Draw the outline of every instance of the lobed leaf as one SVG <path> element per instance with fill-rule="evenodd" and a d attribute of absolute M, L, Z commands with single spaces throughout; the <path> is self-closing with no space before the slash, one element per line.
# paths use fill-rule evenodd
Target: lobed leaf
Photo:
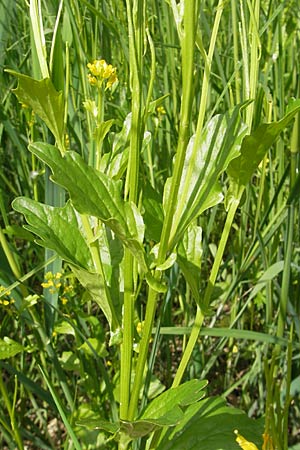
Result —
<path fill-rule="evenodd" d="M 37 235 L 40 239 L 38 242 L 41 246 L 55 250 L 59 256 L 66 261 L 78 267 L 89 269 L 93 269 L 93 263 L 88 245 L 80 231 L 78 220 L 70 201 L 63 207 L 54 207 L 45 205 L 25 197 L 19 197 L 13 201 L 12 205 L 14 209 L 24 215 L 29 225 L 24 226 L 26 229 Z"/>
<path fill-rule="evenodd" d="M 242 141 L 247 131 L 247 126 L 241 122 L 240 115 L 240 109 L 246 105 L 242 104 L 235 107 L 232 111 L 222 115 L 214 116 L 205 126 L 199 142 L 197 144 L 195 135 L 191 137 L 186 153 L 185 161 L 178 194 L 179 201 L 173 221 L 170 240 L 171 247 L 178 242 L 191 222 L 204 211 L 222 201 L 223 197 L 218 179 L 221 173 L 225 171 L 229 164 L 233 159 L 238 157 Z M 166 197 L 168 195 L 166 190 L 165 195 L 164 204 L 168 201 Z"/>
<path fill-rule="evenodd" d="M 43 143 L 35 143 L 29 146 L 29 150 L 49 166 L 53 173 L 52 177 L 53 181 L 67 189 L 70 195 L 73 205 L 79 213 L 97 217 L 113 231 L 129 249 L 136 258 L 145 272 L 148 270 L 145 261 L 144 250 L 142 244 L 144 232 L 144 226 L 142 217 L 135 205 L 124 202 L 121 193 L 121 182 L 113 180 L 106 175 L 87 165 L 78 153 L 72 151 L 68 151 L 62 156 L 56 147 Z"/>
<path fill-rule="evenodd" d="M 290 123 L 296 114 L 300 109 L 300 100 L 297 100 L 289 106 L 288 112 L 279 122 L 265 123 L 257 127 L 257 129 L 252 133 L 244 138 L 241 147 L 241 152 L 240 156 L 231 162 L 228 167 L 227 172 L 229 176 L 230 184 L 229 190 L 227 194 L 226 203 L 228 205 L 232 199 L 239 199 L 243 190 L 250 180 L 253 174 L 266 153 L 278 138 L 280 134 Z"/>
<path fill-rule="evenodd" d="M 57 92 L 49 77 L 42 80 L 36 80 L 30 77 L 11 70 L 6 71 L 18 78 L 18 84 L 17 88 L 13 90 L 19 101 L 25 105 L 29 106 L 34 112 L 38 116 L 43 120 L 54 136 L 60 149 L 63 149 L 64 117 L 64 113 L 63 92 Z"/>
<path fill-rule="evenodd" d="M 86 290 L 92 300 L 96 302 L 103 312 L 110 326 L 110 329 L 114 331 L 118 323 L 113 323 L 112 309 L 116 311 L 120 319 L 121 313 L 121 308 L 118 297 L 113 297 L 114 304 L 111 306 L 107 293 L 107 289 L 109 289 L 105 284 L 104 278 L 101 274 L 95 273 L 73 266 L 72 265 L 72 270 L 77 278 L 81 284 Z"/>

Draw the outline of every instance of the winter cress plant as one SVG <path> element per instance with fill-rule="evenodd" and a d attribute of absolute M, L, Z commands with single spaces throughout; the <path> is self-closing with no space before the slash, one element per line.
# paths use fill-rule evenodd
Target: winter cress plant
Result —
<path fill-rule="evenodd" d="M 57 258 L 63 266 L 62 270 L 46 272 L 42 286 L 53 301 L 45 301 L 54 318 L 44 329 L 41 309 L 42 295 L 31 296 L 27 291 L 15 306 L 17 315 L 23 315 L 26 325 L 34 328 L 35 335 L 46 352 L 39 362 L 43 385 L 42 398 L 61 420 L 67 433 L 62 448 L 89 449 L 100 448 L 178 450 L 183 448 L 209 450 L 221 449 L 272 450 L 285 448 L 283 434 L 287 432 L 286 405 L 282 414 L 282 434 L 276 432 L 275 417 L 271 410 L 272 395 L 268 397 L 264 420 L 252 420 L 242 410 L 226 405 L 223 395 L 211 396 L 206 394 L 211 377 L 189 377 L 188 369 L 199 344 L 199 336 L 208 330 L 202 326 L 218 314 L 215 306 L 216 286 L 229 240 L 238 231 L 235 220 L 238 209 L 248 201 L 251 181 L 258 170 L 266 170 L 268 154 L 282 132 L 289 130 L 300 108 L 300 100 L 291 100 L 275 121 L 256 116 L 263 92 L 259 90 L 259 62 L 263 29 L 260 24 L 261 2 L 215 2 L 208 43 L 203 37 L 201 15 L 203 6 L 198 0 L 165 3 L 170 19 L 174 20 L 173 37 L 180 52 L 180 97 L 175 147 L 170 155 L 165 149 L 162 163 L 168 159 L 168 168 L 160 168 L 158 151 L 151 142 L 164 119 L 170 117 L 170 92 L 159 92 L 155 86 L 157 66 L 153 24 L 146 20 L 147 1 L 127 0 L 124 15 L 127 19 L 128 40 L 127 45 L 128 76 L 125 81 L 125 67 L 115 67 L 104 59 L 92 58 L 80 66 L 85 119 L 88 132 L 78 149 L 80 118 L 71 112 L 69 46 L 67 40 L 58 62 L 53 55 L 62 35 L 59 27 L 62 2 L 59 7 L 49 57 L 46 50 L 41 11 L 36 1 L 31 0 L 29 7 L 36 61 L 41 77 L 34 77 L 7 70 L 19 83 L 13 91 L 19 102 L 33 111 L 48 138 L 36 140 L 33 132 L 28 147 L 32 160 L 50 173 L 50 182 L 60 187 L 63 200 L 61 205 L 44 203 L 28 196 L 17 196 L 12 203 L 14 211 L 25 216 L 26 229 L 39 245 L 53 251 L 52 262 Z M 193 299 L 191 310 L 194 316 L 185 334 L 179 361 L 172 363 L 173 375 L 168 387 L 162 386 L 154 363 L 165 330 L 162 324 L 164 313 L 177 285 L 174 276 L 185 286 L 184 297 Z M 227 12 L 240 15 L 241 43 L 234 34 L 234 59 L 241 51 L 243 68 L 236 66 L 232 76 L 236 84 L 236 99 L 232 93 L 233 80 L 226 82 L 222 96 L 228 96 L 229 107 L 218 113 L 210 109 L 209 95 L 214 74 L 212 70 L 214 58 L 219 61 L 218 39 L 222 37 L 222 19 Z M 269 380 L 278 373 L 281 346 L 292 349 L 284 333 L 286 311 L 282 302 L 278 329 L 270 336 L 245 330 L 247 339 L 261 339 L 274 346 L 268 371 Z M 224 219 L 209 261 L 203 260 L 202 255 L 209 238 L 202 225 L 219 204 Z M 108 105 L 126 83 L 131 101 L 121 124 L 117 111 L 107 119 Z M 10 427 L 1 423 L 22 450 L 24 434 L 17 425 L 5 386 L 1 383 L 0 388 L 10 415 Z M 1 340 L 2 355 L 26 354 L 29 348 L 8 340 Z M 73 2 L 65 2 L 63 23 L 75 27 L 71 14 Z M 59 336 L 74 339 L 76 350 L 69 352 L 63 350 Z M 259 239 L 253 243 L 249 258 L 255 260 L 255 253 L 266 237 L 258 231 Z M 11 302 L 9 291 L 1 286 L 1 308 Z M 55 65 L 60 63 L 65 69 L 60 84 L 55 77 Z M 267 270 L 261 274 L 263 284 L 269 286 L 272 277 Z M 75 373 L 79 387 L 69 381 L 65 373 Z M 287 270 L 284 261 L 272 268 L 278 272 Z M 50 377 L 46 359 L 53 364 L 54 372 Z M 102 13 L 96 18 L 108 26 Z M 181 327 L 177 326 L 172 333 L 180 335 Z M 150 123 L 156 113 L 154 131 Z M 234 339 L 232 326 L 227 337 Z M 78 280 L 80 286 L 73 287 L 73 280 Z M 251 37 L 251 46 L 247 39 L 247 32 Z M 208 275 L 204 284 L 202 273 Z"/>

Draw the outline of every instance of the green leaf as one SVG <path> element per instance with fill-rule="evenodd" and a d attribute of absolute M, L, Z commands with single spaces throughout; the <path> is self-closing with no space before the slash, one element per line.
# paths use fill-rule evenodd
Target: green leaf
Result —
<path fill-rule="evenodd" d="M 183 238 L 178 247 L 178 254 L 177 261 L 182 272 L 185 278 L 191 289 L 193 295 L 197 303 L 201 302 L 200 301 L 199 291 L 200 289 L 200 283 L 202 248 L 202 229 L 194 223 L 191 223 L 184 234 Z"/>
<path fill-rule="evenodd" d="M 43 120 L 54 136 L 57 142 L 58 147 L 63 151 L 64 115 L 64 111 L 63 96 L 62 92 L 57 92 L 49 78 L 46 78 L 42 80 L 36 80 L 28 76 L 23 75 L 11 70 L 6 71 L 18 78 L 18 87 L 13 91 L 20 102 L 28 106 Z"/>
<path fill-rule="evenodd" d="M 102 122 L 98 125 L 97 125 L 95 133 L 96 137 L 97 140 L 101 142 L 104 140 L 111 127 L 114 123 L 114 119 L 110 119 L 110 120 Z"/>
<path fill-rule="evenodd" d="M 72 266 L 72 270 L 79 281 L 88 293 L 90 298 L 97 303 L 100 308 L 103 312 L 107 319 L 111 329 L 112 329 L 112 311 L 109 300 L 107 296 L 107 292 L 104 280 L 101 274 L 90 272 L 86 270 L 78 268 L 79 267 Z M 113 306 L 115 310 L 121 319 L 121 308 L 118 297 L 113 297 L 114 304 Z"/>
<path fill-rule="evenodd" d="M 144 250 L 142 244 L 144 232 L 144 226 L 142 217 L 135 205 L 124 202 L 121 193 L 121 182 L 113 180 L 106 175 L 87 165 L 78 153 L 72 151 L 68 151 L 62 156 L 56 147 L 48 144 L 40 143 L 36 143 L 29 146 L 29 150 L 49 166 L 53 173 L 52 180 L 67 189 L 70 195 L 73 205 L 79 213 L 97 217 L 110 228 L 129 249 L 137 259 L 143 271 L 147 272 Z"/>
<path fill-rule="evenodd" d="M 113 135 L 113 139 L 111 148 L 111 152 L 106 153 L 102 156 L 100 166 L 100 170 L 108 175 L 112 178 L 116 180 L 120 179 L 123 175 L 126 169 L 127 165 L 129 152 L 128 151 L 129 139 L 129 135 L 131 127 L 131 119 L 132 115 L 130 112 L 125 119 L 123 125 L 122 129 L 119 133 L 115 134 L 111 133 Z"/>
<path fill-rule="evenodd" d="M 102 357 L 106 357 L 108 354 L 105 343 L 96 338 L 88 338 L 86 342 L 84 342 L 79 348 L 78 346 L 78 350 L 82 350 L 86 355 L 95 357 L 95 353 L 96 354 Z"/>
<path fill-rule="evenodd" d="M 166 293 L 167 291 L 167 287 L 164 283 L 160 281 L 151 274 L 151 272 L 148 272 L 145 277 L 146 280 L 149 286 L 155 291 L 159 293 Z"/>
<path fill-rule="evenodd" d="M 193 379 L 177 387 L 169 389 L 157 397 L 149 404 L 144 412 L 140 418 L 144 420 L 154 419 L 158 419 L 169 415 L 176 406 L 183 407 L 199 401 L 205 394 L 203 390 L 207 385 L 209 383 L 205 380 L 202 381 Z"/>
<path fill-rule="evenodd" d="M 161 234 L 164 217 L 162 205 L 162 200 L 160 196 L 147 181 L 143 189 L 143 217 L 145 225 L 145 233 L 147 238 L 156 242 L 159 242 Z"/>
<path fill-rule="evenodd" d="M 224 400 L 220 398 L 209 398 L 189 406 L 186 411 L 184 419 L 169 433 L 164 438 L 156 450 L 236 450 L 241 449 L 235 440 L 234 430 L 238 429 L 240 434 L 261 448 L 262 444 L 263 421 L 250 419 L 247 415 L 238 409 L 226 406 Z"/>
<path fill-rule="evenodd" d="M 60 334 L 66 334 L 75 336 L 75 332 L 74 328 L 70 322 L 65 320 L 60 320 L 57 324 L 56 322 L 54 329 L 55 333 Z"/>
<path fill-rule="evenodd" d="M 175 404 L 174 408 L 165 415 L 157 419 L 143 419 L 131 422 L 127 421 L 121 421 L 121 431 L 125 432 L 131 439 L 135 439 L 149 434 L 157 429 L 161 428 L 165 426 L 174 426 L 180 422 L 183 418 L 183 413 L 181 409 Z"/>
<path fill-rule="evenodd" d="M 74 372 L 80 370 L 80 361 L 76 354 L 70 351 L 64 351 L 59 359 L 62 368 L 65 370 Z"/>
<path fill-rule="evenodd" d="M 23 346 L 17 342 L 13 340 L 8 337 L 4 337 L 3 339 L 0 339 L 0 359 L 6 359 L 12 357 L 25 350 Z"/>
<path fill-rule="evenodd" d="M 112 434 L 115 434 L 120 428 L 120 424 L 118 423 L 113 423 L 99 419 L 87 418 L 89 419 L 81 419 L 76 421 L 76 425 L 85 427 L 91 430 L 94 429 L 100 429 Z"/>
<path fill-rule="evenodd" d="M 300 109 L 300 99 L 290 105 L 287 113 L 284 118 L 277 122 L 262 124 L 252 133 L 244 138 L 241 148 L 241 155 L 230 163 L 227 170 L 230 181 L 230 187 L 226 197 L 226 202 L 227 208 L 232 199 L 239 199 L 243 190 L 250 180 L 254 172 L 268 150 L 274 143 L 281 133 L 290 123 L 296 114 Z"/>
<path fill-rule="evenodd" d="M 37 242 L 42 246 L 56 251 L 59 256 L 66 261 L 76 266 L 88 269 L 93 269 L 93 263 L 88 245 L 80 231 L 79 220 L 69 200 L 64 207 L 54 207 L 45 205 L 25 197 L 19 197 L 13 201 L 12 205 L 14 209 L 24 215 L 29 225 L 26 225 L 25 228 L 35 234 L 41 239 Z"/>
<path fill-rule="evenodd" d="M 222 201 L 223 197 L 218 179 L 223 171 L 225 171 L 230 161 L 238 157 L 242 140 L 247 131 L 246 125 L 241 122 L 240 115 L 240 109 L 246 105 L 242 104 L 223 115 L 218 115 L 212 118 L 206 125 L 203 130 L 199 143 L 195 143 L 195 135 L 191 137 L 186 153 L 185 161 L 178 194 L 178 205 L 174 216 L 170 238 L 171 246 L 177 243 L 181 238 L 190 223 L 205 210 L 217 204 Z M 169 200 L 165 198 L 164 203 Z"/>
<path fill-rule="evenodd" d="M 267 269 L 256 283 L 256 284 L 249 297 L 248 296 L 248 301 L 256 296 L 258 292 L 264 288 L 266 286 L 267 282 L 273 280 L 284 268 L 284 261 L 278 261 L 272 265 Z"/>

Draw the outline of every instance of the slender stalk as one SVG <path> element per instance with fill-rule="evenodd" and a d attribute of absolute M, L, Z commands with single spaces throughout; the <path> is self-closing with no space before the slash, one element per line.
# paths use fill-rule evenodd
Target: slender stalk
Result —
<path fill-rule="evenodd" d="M 19 450 L 23 450 L 24 448 L 21 435 L 16 421 L 15 414 L 15 410 L 14 405 L 11 404 L 10 400 L 5 384 L 3 381 L 2 373 L 0 379 L 0 389 L 1 395 L 3 399 L 10 418 L 11 427 L 12 431 L 17 447 Z"/>
<path fill-rule="evenodd" d="M 233 46 L 234 58 L 235 80 L 235 92 L 236 102 L 237 104 L 241 102 L 241 83 L 239 65 L 239 58 L 238 35 L 238 29 L 237 8 L 237 4 L 236 0 L 231 0 L 232 27 L 233 31 Z"/>
<path fill-rule="evenodd" d="M 114 329 L 119 327 L 119 322 L 117 316 L 109 290 L 107 286 L 105 274 L 99 251 L 98 243 L 95 240 L 93 232 L 87 216 L 85 215 L 81 215 L 82 222 L 87 238 L 94 265 L 96 272 L 100 274 L 103 278 L 106 295 L 110 308 L 112 316 L 112 328 Z"/>
<path fill-rule="evenodd" d="M 182 93 L 180 117 L 180 125 L 177 150 L 172 180 L 168 202 L 166 207 L 165 218 L 162 231 L 158 259 L 158 264 L 162 263 L 168 250 L 168 245 L 175 212 L 178 206 L 178 194 L 185 158 L 186 150 L 190 134 L 190 121 L 192 109 L 193 97 L 194 52 L 195 48 L 196 32 L 197 2 L 195 0 L 185 3 L 184 12 L 184 31 L 181 44 L 182 52 Z"/>
<path fill-rule="evenodd" d="M 34 309 L 30 307 L 29 312 L 32 318 L 34 326 L 36 329 L 39 335 L 45 349 L 53 364 L 57 376 L 62 389 L 64 393 L 69 406 L 71 411 L 75 410 L 74 409 L 74 401 L 67 383 L 65 375 L 62 369 L 56 353 L 53 348 L 50 342 L 49 343 L 49 338 L 46 332 L 41 323 L 40 318 L 38 314 Z M 41 351 L 41 358 L 43 354 Z"/>
<path fill-rule="evenodd" d="M 189 181 L 191 178 L 192 171 L 194 170 L 194 163 L 199 146 L 204 122 L 208 98 L 210 74 L 211 74 L 211 66 L 216 43 L 217 36 L 221 18 L 225 4 L 224 4 L 223 0 L 219 0 L 211 36 L 208 54 L 206 58 L 205 55 L 205 50 L 201 53 L 205 58 L 204 62 L 205 65 L 203 77 L 203 82 L 201 92 L 201 96 L 198 116 L 196 132 L 192 155 L 189 162 L 189 166 L 186 178 L 187 181 L 185 185 L 181 196 L 176 207 L 176 219 L 172 223 L 172 227 L 170 231 L 170 237 L 169 242 L 172 242 L 181 218 L 181 212 L 184 208 L 186 204 L 187 193 L 189 189 Z M 178 187 L 179 189 L 180 180 L 178 181 Z M 171 212 L 173 216 L 175 210 Z M 181 178 L 181 171 L 180 176 Z"/>
<path fill-rule="evenodd" d="M 222 260 L 225 248 L 228 241 L 229 235 L 236 211 L 238 207 L 242 192 L 241 192 L 238 198 L 234 201 L 231 204 L 228 212 L 218 248 L 212 268 L 209 280 L 206 288 L 202 305 L 198 306 L 195 321 L 186 348 L 182 357 L 173 382 L 172 387 L 177 387 L 180 383 L 192 354 L 194 347 L 196 344 L 203 321 L 205 312 L 208 308 L 210 303 L 212 293 Z"/>
<path fill-rule="evenodd" d="M 158 264 L 162 263 L 166 256 L 168 248 L 169 236 L 172 225 L 173 216 L 176 208 L 177 198 L 189 135 L 191 111 L 193 99 L 192 95 L 193 89 L 193 70 L 194 54 L 196 31 L 197 1 L 185 2 L 184 11 L 184 32 L 182 42 L 182 83 L 183 87 L 182 96 L 181 111 L 180 115 L 181 119 L 177 151 L 169 199 L 162 231 L 158 259 Z M 142 383 L 142 379 L 145 366 L 158 298 L 158 293 L 149 287 L 144 327 L 136 369 L 136 373 L 130 401 L 128 414 L 129 420 L 133 419 L 136 413 L 139 395 Z M 156 272 L 155 277 L 158 281 L 161 276 L 160 272 Z"/>
<path fill-rule="evenodd" d="M 260 0 L 254 0 L 251 2 L 248 0 L 247 2 L 250 14 L 250 22 L 248 31 L 248 35 L 250 38 L 249 46 L 250 44 L 250 59 L 249 82 L 249 98 L 254 99 L 256 96 L 259 65 L 260 56 L 261 52 L 261 47 L 258 29 L 259 29 L 260 4 Z M 253 101 L 246 110 L 246 123 L 249 127 L 250 131 L 252 126 L 255 103 Z"/>
<path fill-rule="evenodd" d="M 144 34 L 143 30 L 144 22 L 144 1 L 128 0 L 126 2 L 127 9 L 129 44 L 130 70 L 130 75 L 132 98 L 132 120 L 130 138 L 130 146 L 124 197 L 137 205 L 139 164 L 144 127 L 142 113 L 142 101 L 143 47 L 143 42 Z M 124 290 L 123 329 L 123 342 L 121 346 L 120 407 L 120 417 L 123 419 L 128 419 L 128 413 L 130 394 L 132 363 L 133 339 L 134 311 L 134 282 L 133 284 L 134 262 L 133 257 L 129 250 L 125 248 L 124 265 Z"/>

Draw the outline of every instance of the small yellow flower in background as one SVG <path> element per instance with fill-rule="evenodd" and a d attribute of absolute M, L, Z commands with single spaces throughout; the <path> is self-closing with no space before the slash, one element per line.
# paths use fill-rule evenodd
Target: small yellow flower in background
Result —
<path fill-rule="evenodd" d="M 89 83 L 92 85 L 96 85 L 101 87 L 104 80 L 106 80 L 106 89 L 111 88 L 113 84 L 117 82 L 118 80 L 116 73 L 116 68 L 109 64 L 103 59 L 99 60 L 94 60 L 93 63 L 88 63 L 87 66 L 90 72 L 88 76 Z"/>
<path fill-rule="evenodd" d="M 243 436 L 239 434 L 238 430 L 234 430 L 234 432 L 236 435 L 236 441 L 243 450 L 258 450 L 257 446 L 253 443 L 246 440 Z"/>
<path fill-rule="evenodd" d="M 58 291 L 62 284 L 60 280 L 62 276 L 63 275 L 59 272 L 58 271 L 55 275 L 51 272 L 47 272 L 45 275 L 46 282 L 41 283 L 42 288 L 49 289 L 50 293 L 53 294 Z"/>
<path fill-rule="evenodd" d="M 62 304 L 65 305 L 68 303 L 68 299 L 65 297 L 61 297 Z"/>
<path fill-rule="evenodd" d="M 73 285 L 68 285 L 64 286 L 64 288 L 63 292 L 64 294 L 68 293 L 72 293 L 74 290 L 74 289 Z"/>
<path fill-rule="evenodd" d="M 165 115 L 166 113 L 166 111 L 164 107 L 162 106 L 158 106 L 156 109 L 158 115 Z"/>
<path fill-rule="evenodd" d="M 0 293 L 6 290 L 6 288 L 4 286 L 0 285 Z M 9 296 L 11 293 L 11 292 L 12 291 L 8 290 L 5 295 Z"/>
<path fill-rule="evenodd" d="M 137 332 L 140 336 L 141 335 L 144 324 L 144 320 L 143 322 L 138 322 L 137 326 L 136 327 Z"/>
<path fill-rule="evenodd" d="M 49 281 L 41 283 L 41 286 L 44 288 L 49 288 L 53 287 L 54 284 L 52 280 L 49 280 Z"/>
<path fill-rule="evenodd" d="M 0 301 L 0 305 L 7 306 L 16 302 L 15 301 L 12 297 L 9 298 L 10 294 L 11 296 L 11 292 L 10 290 L 6 290 L 7 288 L 1 285 L 0 286 L 0 293 L 5 291 L 7 292 L 4 294 L 4 298 L 1 298 Z"/>
<path fill-rule="evenodd" d="M 66 133 L 64 137 L 64 144 L 66 149 L 69 149 L 70 147 L 70 139 L 68 134 Z"/>

